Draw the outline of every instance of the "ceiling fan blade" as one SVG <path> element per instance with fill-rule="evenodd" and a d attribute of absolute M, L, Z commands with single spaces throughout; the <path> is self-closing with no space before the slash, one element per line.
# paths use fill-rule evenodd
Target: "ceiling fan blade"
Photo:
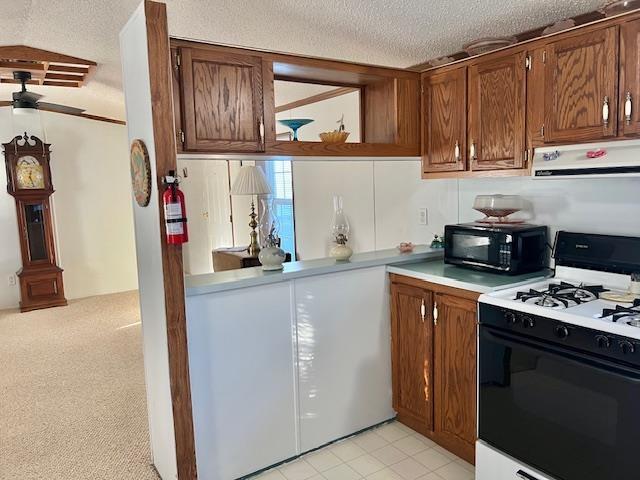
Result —
<path fill-rule="evenodd" d="M 12 106 L 13 104 L 13 102 L 11 101 L 0 101 L 0 107 L 7 106 Z"/>
<path fill-rule="evenodd" d="M 45 111 L 70 114 L 78 114 L 82 113 L 86 110 L 84 109 L 68 106 L 44 102 L 38 102 L 38 109 Z"/>

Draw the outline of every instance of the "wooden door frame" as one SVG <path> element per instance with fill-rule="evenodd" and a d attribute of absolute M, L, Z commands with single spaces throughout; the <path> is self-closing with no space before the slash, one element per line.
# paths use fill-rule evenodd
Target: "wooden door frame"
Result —
<path fill-rule="evenodd" d="M 180 480 L 192 480 L 197 478 L 188 356 L 183 262 L 181 245 L 168 245 L 164 237 L 164 210 L 162 200 L 163 191 L 162 176 L 173 170 L 177 170 L 176 135 L 174 122 L 172 77 L 166 4 L 148 0 L 144 3 L 147 38 L 148 62 L 151 94 L 156 168 L 158 173 L 156 195 L 159 206 L 160 239 L 162 260 L 170 382 L 178 478 Z"/>

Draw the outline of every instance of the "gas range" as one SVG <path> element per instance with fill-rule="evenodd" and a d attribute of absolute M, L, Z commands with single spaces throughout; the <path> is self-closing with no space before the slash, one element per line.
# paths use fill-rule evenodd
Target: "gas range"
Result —
<path fill-rule="evenodd" d="M 640 238 L 560 232 L 556 238 L 554 253 L 556 270 L 554 278 L 480 296 L 478 311 L 479 322 L 478 345 L 478 431 L 476 480 L 496 480 L 498 470 L 506 472 L 504 478 L 584 479 L 613 480 L 638 477 L 640 462 L 636 447 L 640 442 L 640 410 L 636 407 L 640 394 L 640 300 L 629 296 L 631 273 L 640 271 Z"/>
<path fill-rule="evenodd" d="M 523 321 L 529 325 L 531 316 L 543 317 L 571 324 L 640 340 L 640 297 L 630 298 L 628 302 L 615 301 L 602 298 L 608 294 L 615 294 L 621 297 L 626 294 L 631 278 L 627 275 L 558 266 L 554 277 L 546 280 L 511 289 L 485 294 L 479 298 L 479 302 L 504 308 L 506 317 L 513 322 Z"/>

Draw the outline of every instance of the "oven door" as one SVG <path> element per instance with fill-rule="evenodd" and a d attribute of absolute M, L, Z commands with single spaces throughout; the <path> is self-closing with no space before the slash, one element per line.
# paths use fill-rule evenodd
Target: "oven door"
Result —
<path fill-rule="evenodd" d="M 640 373 L 634 369 L 535 340 L 525 339 L 481 324 L 479 354 L 479 438 L 498 449 L 531 466 L 559 480 L 616 480 L 640 478 Z"/>
<path fill-rule="evenodd" d="M 465 265 L 485 270 L 509 271 L 511 262 L 511 242 L 507 243 L 505 234 L 481 230 L 466 229 L 446 226 L 445 231 L 445 261 L 452 264 Z"/>

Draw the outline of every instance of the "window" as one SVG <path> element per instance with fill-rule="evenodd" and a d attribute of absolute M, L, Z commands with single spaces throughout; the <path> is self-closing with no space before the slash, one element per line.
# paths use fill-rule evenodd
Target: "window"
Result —
<path fill-rule="evenodd" d="M 279 230 L 279 235 L 281 239 L 281 248 L 286 252 L 291 254 L 292 260 L 296 260 L 295 237 L 295 229 L 293 195 L 292 168 L 291 161 L 277 160 L 272 161 L 266 161 L 262 164 L 268 181 L 271 187 L 273 200 L 274 214 L 278 220 Z"/>

